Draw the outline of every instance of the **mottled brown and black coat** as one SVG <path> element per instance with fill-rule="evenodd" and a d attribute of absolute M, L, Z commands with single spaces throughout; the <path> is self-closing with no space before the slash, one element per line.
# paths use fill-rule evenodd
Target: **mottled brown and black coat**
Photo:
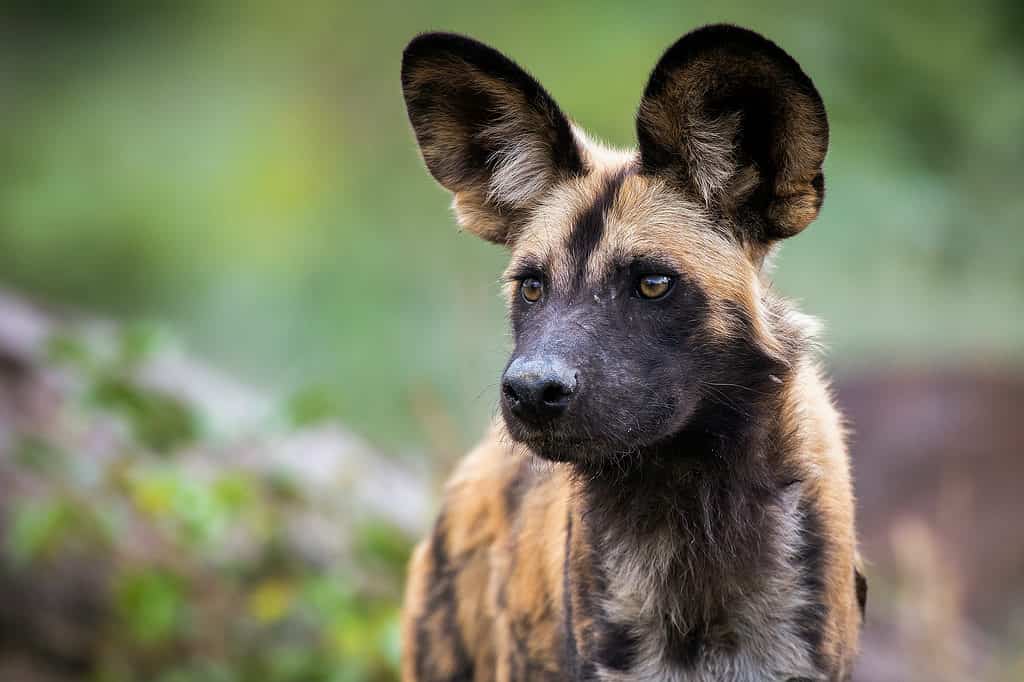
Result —
<path fill-rule="evenodd" d="M 510 248 L 506 282 L 515 347 L 502 379 L 502 418 L 450 478 L 434 530 L 413 556 L 403 616 L 403 678 L 408 681 L 641 680 L 847 680 L 857 648 L 866 588 L 858 569 L 852 490 L 842 424 L 816 359 L 813 322 L 770 290 L 767 261 L 778 240 L 800 233 L 816 216 L 823 198 L 828 129 L 824 106 L 812 82 L 788 54 L 758 34 L 730 26 L 710 26 L 684 36 L 666 52 L 650 76 L 637 116 L 638 150 L 614 152 L 588 139 L 532 77 L 495 50 L 462 36 L 429 33 L 412 40 L 403 57 L 402 85 L 411 122 L 429 171 L 453 195 L 456 214 L 464 229 Z"/>

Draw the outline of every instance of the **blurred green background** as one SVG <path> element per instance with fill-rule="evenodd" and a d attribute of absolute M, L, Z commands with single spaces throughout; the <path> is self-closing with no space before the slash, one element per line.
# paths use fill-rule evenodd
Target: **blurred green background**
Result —
<path fill-rule="evenodd" d="M 166 451 L 205 437 L 188 409 L 151 394 L 131 380 L 153 322 L 219 368 L 280 398 L 289 429 L 334 417 L 389 458 L 416 465 L 429 490 L 455 456 L 479 437 L 495 407 L 497 377 L 510 347 L 497 283 L 503 250 L 456 231 L 445 194 L 424 171 L 406 120 L 398 79 L 401 49 L 414 34 L 431 28 L 464 32 L 503 50 L 535 75 L 574 119 L 597 137 L 620 147 L 634 144 L 633 116 L 647 75 L 662 51 L 681 34 L 706 22 L 731 21 L 765 33 L 794 55 L 816 82 L 829 110 L 832 135 L 826 170 L 828 193 L 819 221 L 781 250 L 774 285 L 826 322 L 829 362 L 841 377 L 871 368 L 1024 367 L 1024 4 L 1017 0 L 718 3 L 566 1 L 555 3 L 266 2 L 45 0 L 0 2 L 0 286 L 61 309 L 82 311 L 129 325 L 98 349 L 73 336 L 51 340 L 45 360 L 72 370 L 82 401 L 59 419 L 78 423 L 97 410 L 124 416 L 133 429 L 103 473 L 81 473 L 73 449 L 54 456 L 54 445 L 20 440 L 19 461 L 53 494 L 17 507 L 8 546 L 22 563 L 48 554 L 60 529 L 116 556 L 112 642 L 133 642 L 99 654 L 99 680 L 385 680 L 395 676 L 395 608 L 409 537 L 371 519 L 359 523 L 350 553 L 331 569 L 293 557 L 281 544 L 293 517 L 319 505 L 274 477 L 219 475 L 201 482 L 166 459 Z M 195 655 L 195 633 L 219 631 L 234 617 L 205 594 L 234 594 L 256 624 Z M 258 559 L 225 564 L 215 551 L 239 523 L 257 535 Z M 162 536 L 161 550 L 142 562 L 121 532 L 125 524 Z"/>
<path fill-rule="evenodd" d="M 417 32 L 434 28 L 466 32 L 509 53 L 541 79 L 567 112 L 594 135 L 616 145 L 633 144 L 633 115 L 647 75 L 662 50 L 683 32 L 705 22 L 727 20 L 760 30 L 785 46 L 816 80 L 828 107 L 832 128 L 825 207 L 814 228 L 785 246 L 778 264 L 776 285 L 826 321 L 832 362 L 841 365 L 963 357 L 1024 357 L 1024 197 L 1021 167 L 1024 156 L 1024 8 L 1015 0 L 830 3 L 645 3 L 562 2 L 558 3 L 247 2 L 50 2 L 8 2 L 0 30 L 0 273 L 8 285 L 111 315 L 165 320 L 218 363 L 264 385 L 294 389 L 313 383 L 330 390 L 348 424 L 391 449 L 421 442 L 415 396 L 428 396 L 450 414 L 461 446 L 476 438 L 495 401 L 495 378 L 508 348 L 496 283 L 504 259 L 501 250 L 456 233 L 445 195 L 424 171 L 408 129 L 398 82 L 401 47 Z"/>

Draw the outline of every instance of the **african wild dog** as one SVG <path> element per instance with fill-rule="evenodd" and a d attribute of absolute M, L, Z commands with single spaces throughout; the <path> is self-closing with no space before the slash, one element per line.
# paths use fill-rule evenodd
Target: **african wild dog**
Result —
<path fill-rule="evenodd" d="M 824 193 L 822 166 L 828 143 L 827 118 L 818 91 L 793 59 L 770 40 L 737 27 L 718 25 L 691 32 L 666 51 L 649 78 L 637 116 L 638 151 L 614 152 L 593 142 L 563 115 L 547 92 L 511 60 L 476 41 L 452 34 L 424 34 L 411 41 L 402 58 L 402 85 L 410 119 L 429 172 L 454 195 L 455 212 L 464 229 L 511 249 L 506 280 L 515 347 L 501 381 L 502 419 L 450 479 L 435 530 L 414 554 L 403 615 L 405 680 L 843 680 L 850 675 L 867 588 L 858 570 L 851 484 L 842 426 L 815 357 L 812 322 L 771 291 L 765 264 L 778 240 L 800 233 L 817 215 Z"/>

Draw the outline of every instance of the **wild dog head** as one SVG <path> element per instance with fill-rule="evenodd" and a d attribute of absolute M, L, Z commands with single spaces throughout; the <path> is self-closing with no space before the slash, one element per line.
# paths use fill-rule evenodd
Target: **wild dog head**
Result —
<path fill-rule="evenodd" d="M 618 153 L 593 142 L 567 118 L 540 84 L 512 61 L 485 45 L 461 36 L 433 32 L 415 38 L 404 52 L 401 81 L 410 120 L 430 174 L 453 194 L 456 217 L 466 230 L 511 249 L 505 280 L 516 345 L 501 380 L 501 407 L 510 435 L 547 459 L 599 463 L 620 454 L 649 452 L 691 428 L 713 433 L 722 411 L 736 410 L 788 368 L 787 347 L 797 336 L 781 303 L 768 294 L 762 279 L 763 263 L 776 242 L 801 232 L 817 215 L 824 195 L 823 168 L 829 129 L 821 97 L 799 65 L 774 43 L 748 30 L 718 24 L 693 31 L 668 48 L 650 75 L 636 118 L 638 150 Z"/>

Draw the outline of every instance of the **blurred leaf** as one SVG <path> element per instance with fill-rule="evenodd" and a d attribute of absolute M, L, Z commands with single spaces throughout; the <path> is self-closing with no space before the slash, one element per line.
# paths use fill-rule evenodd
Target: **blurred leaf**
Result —
<path fill-rule="evenodd" d="M 124 368 L 133 368 L 153 355 L 166 340 L 166 334 L 159 326 L 148 323 L 138 322 L 121 326 L 118 335 L 118 364 Z"/>
<path fill-rule="evenodd" d="M 8 530 L 8 546 L 15 561 L 26 563 L 32 562 L 53 551 L 58 545 L 63 537 L 75 524 L 75 517 L 72 509 L 62 499 L 30 499 L 24 501 L 16 508 Z"/>
<path fill-rule="evenodd" d="M 160 517 L 166 514 L 173 508 L 177 485 L 177 481 L 170 476 L 157 476 L 147 475 L 130 480 L 133 502 L 141 511 L 151 516 Z"/>
<path fill-rule="evenodd" d="M 384 622 L 380 614 L 360 614 L 354 611 L 331 623 L 327 630 L 335 654 L 342 660 L 351 663 L 373 663 L 379 656 L 380 647 Z"/>
<path fill-rule="evenodd" d="M 128 484 L 135 506 L 149 517 L 173 530 L 178 541 L 190 546 L 207 544 L 215 541 L 221 537 L 231 519 L 236 515 L 237 509 L 225 504 L 220 496 L 217 483 L 209 484 L 197 480 L 193 480 L 170 468 L 157 468 L 140 470 L 128 479 Z"/>
<path fill-rule="evenodd" d="M 390 614 L 389 622 L 382 632 L 381 637 L 380 648 L 391 667 L 396 670 L 399 669 L 401 662 L 401 631 L 400 622 L 397 609 Z"/>
<path fill-rule="evenodd" d="M 139 442 L 146 447 L 158 453 L 166 453 L 188 445 L 195 441 L 200 432 L 200 422 L 197 415 L 181 400 L 149 388 L 142 387 L 125 378 L 117 376 L 107 376 L 99 379 L 93 387 L 91 397 L 96 404 L 126 418 Z"/>
<path fill-rule="evenodd" d="M 296 503 L 300 502 L 306 497 L 300 485 L 293 476 L 281 471 L 275 471 L 270 474 L 266 481 L 270 495 L 277 502 L 281 504 Z"/>
<path fill-rule="evenodd" d="M 200 661 L 162 672 L 154 682 L 234 682 L 239 681 L 239 677 L 225 662 Z"/>
<path fill-rule="evenodd" d="M 269 670 L 265 678 L 277 682 L 305 682 L 322 678 L 316 671 L 318 663 L 313 652 L 307 648 L 289 644 L 278 644 L 269 650 L 268 666 Z"/>
<path fill-rule="evenodd" d="M 208 544 L 222 537 L 228 522 L 225 510 L 218 502 L 208 486 L 199 482 L 178 478 L 175 491 L 173 512 L 182 530 L 181 539 L 189 545 Z"/>
<path fill-rule="evenodd" d="M 247 600 L 249 613 L 259 621 L 266 624 L 277 622 L 287 614 L 295 598 L 295 589 L 289 582 L 274 579 L 264 581 L 256 586 L 249 595 Z"/>
<path fill-rule="evenodd" d="M 79 370 L 88 371 L 92 369 L 94 361 L 93 355 L 85 341 L 74 334 L 66 331 L 62 331 L 53 334 L 46 340 L 46 358 L 55 364 L 69 366 Z"/>
<path fill-rule="evenodd" d="M 359 525 L 356 534 L 356 550 L 360 555 L 377 562 L 385 568 L 393 572 L 396 576 L 402 574 L 409 559 L 412 547 L 412 539 L 400 529 L 393 525 L 379 520 L 370 520 Z"/>
<path fill-rule="evenodd" d="M 162 643 L 172 637 L 184 619 L 186 595 L 181 582 L 177 577 L 158 569 L 143 569 L 123 576 L 115 587 L 115 603 L 119 619 L 139 643 L 149 646 Z"/>
<path fill-rule="evenodd" d="M 357 608 L 357 601 L 352 590 L 346 583 L 346 577 L 339 575 L 313 576 L 303 584 L 301 598 L 308 608 L 320 622 L 326 623 L 343 618 Z"/>
<path fill-rule="evenodd" d="M 66 463 L 65 453 L 36 435 L 26 435 L 19 442 L 15 451 L 15 460 L 18 465 L 33 472 L 53 475 L 57 475 Z"/>
<path fill-rule="evenodd" d="M 214 482 L 212 492 L 218 504 L 233 514 L 237 514 L 257 501 L 254 489 L 254 482 L 239 474 L 229 474 L 219 478 Z"/>
<path fill-rule="evenodd" d="M 341 402 L 337 394 L 331 388 L 324 386 L 310 386 L 296 392 L 288 401 L 286 405 L 286 413 L 290 423 L 296 428 L 311 426 L 338 417 L 341 411 Z"/>

